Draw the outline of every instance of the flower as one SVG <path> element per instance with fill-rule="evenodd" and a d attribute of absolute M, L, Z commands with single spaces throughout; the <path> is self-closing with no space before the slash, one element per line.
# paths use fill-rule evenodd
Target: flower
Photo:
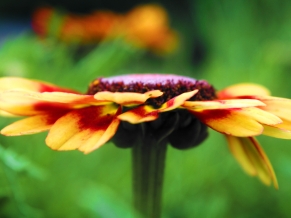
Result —
<path fill-rule="evenodd" d="M 110 11 L 94 11 L 93 13 L 86 15 L 82 15 L 63 13 L 53 8 L 47 7 L 37 9 L 33 14 L 32 19 L 32 27 L 36 34 L 42 38 L 52 35 L 54 31 L 56 36 L 62 41 L 68 43 L 83 43 L 81 44 L 95 43 L 110 37 L 113 34 L 114 30 L 120 21 L 121 15 L 115 13 Z"/>
<path fill-rule="evenodd" d="M 174 31 L 169 28 L 169 21 L 167 13 L 164 8 L 158 5 L 150 4 L 148 5 L 144 5 L 138 6 L 134 8 L 126 14 L 119 30 L 124 36 L 127 41 L 132 43 L 139 47 L 149 48 L 157 53 L 167 53 L 173 51 L 177 47 L 178 41 L 178 36 Z"/>
<path fill-rule="evenodd" d="M 122 38 L 127 42 L 141 48 L 147 48 L 157 53 L 168 53 L 174 50 L 177 46 L 178 39 L 177 35 L 169 26 L 168 15 L 164 8 L 158 5 L 153 4 L 139 5 L 123 15 L 110 11 L 97 10 L 89 14 L 83 15 L 68 13 L 62 13 L 52 8 L 40 8 L 33 13 L 32 22 L 32 27 L 34 30 L 41 38 L 54 34 L 60 41 L 68 43 L 91 44 L 97 43 L 104 40 L 109 40 Z"/>
<path fill-rule="evenodd" d="M 52 18 L 54 14 L 55 13 L 53 8 L 47 7 L 42 7 L 35 11 L 32 16 L 32 24 L 31 24 L 34 31 L 42 38 L 48 35 L 49 35 L 49 25 L 46 25 L 50 23 Z"/>
<path fill-rule="evenodd" d="M 63 19 L 62 27 L 60 29 L 59 38 L 63 41 L 69 43 L 82 43 L 80 44 L 96 43 L 100 41 L 112 38 L 116 27 L 120 22 L 122 16 L 114 13 L 110 11 L 95 11 L 94 13 L 87 15 L 80 16 L 73 14 L 66 15 Z"/>
<path fill-rule="evenodd" d="M 12 78 L 6 77 L 0 79 L 0 108 L 3 112 L 18 116 L 26 116 L 29 117 L 15 122 L 2 129 L 1 133 L 8 136 L 32 134 L 49 130 L 45 143 L 51 148 L 57 150 L 72 150 L 77 149 L 85 153 L 89 153 L 103 145 L 111 138 L 118 147 L 123 147 L 127 144 L 134 143 L 138 134 L 134 132 L 140 124 L 150 130 L 152 135 L 157 141 L 166 140 L 174 147 L 182 149 L 192 147 L 201 143 L 207 137 L 207 126 L 226 136 L 231 151 L 246 172 L 254 176 L 258 176 L 263 183 L 269 185 L 273 182 L 274 186 L 278 187 L 276 177 L 270 161 L 257 141 L 254 137 L 261 134 L 284 139 L 291 139 L 291 120 L 289 116 L 291 108 L 291 100 L 270 96 L 267 88 L 254 84 L 240 84 L 229 87 L 219 92 L 215 91 L 213 87 L 205 81 L 174 75 L 148 74 L 125 75 L 106 78 L 98 78 L 91 83 L 86 94 L 81 94 L 75 91 L 44 82 L 19 78 Z"/>

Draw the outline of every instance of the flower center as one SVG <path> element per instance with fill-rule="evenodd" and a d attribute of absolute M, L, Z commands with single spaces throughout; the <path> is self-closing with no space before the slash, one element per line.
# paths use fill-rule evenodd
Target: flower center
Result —
<path fill-rule="evenodd" d="M 200 91 L 190 99 L 188 100 L 192 101 L 211 100 L 216 98 L 214 88 L 204 80 L 197 80 L 190 78 L 182 76 L 173 75 L 153 74 L 136 74 L 132 75 L 125 75 L 106 78 L 98 78 L 91 83 L 87 92 L 87 94 L 93 95 L 97 93 L 102 91 L 119 92 L 127 92 L 144 93 L 148 91 L 155 90 L 161 90 L 164 94 L 157 98 L 148 99 L 147 104 L 156 107 L 160 107 L 164 103 L 172 98 L 177 96 L 183 93 L 191 91 L 197 89 Z"/>

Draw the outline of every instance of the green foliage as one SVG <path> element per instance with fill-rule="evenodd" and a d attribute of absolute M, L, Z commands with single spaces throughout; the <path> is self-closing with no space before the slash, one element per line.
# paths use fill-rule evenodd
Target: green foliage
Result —
<path fill-rule="evenodd" d="M 95 47 L 70 45 L 51 40 L 41 41 L 32 34 L 28 33 L 6 41 L 0 48 L 0 76 L 19 76 L 44 80 L 63 86 L 85 92 L 90 81 L 97 77 L 129 73 L 171 73 L 206 79 L 218 89 L 240 82 L 254 82 L 267 86 L 275 96 L 291 97 L 290 77 L 291 61 L 291 27 L 290 11 L 291 3 L 287 1 L 261 1 L 201 0 L 193 1 L 189 0 L 187 6 L 190 19 L 183 14 L 173 10 L 171 14 L 174 26 L 180 32 L 181 40 L 180 48 L 176 53 L 165 56 L 156 56 L 147 51 L 137 49 L 118 40 L 111 42 L 104 42 Z M 56 152 L 47 148 L 44 142 L 46 133 L 33 136 L 24 136 L 12 138 L 1 136 L 0 159 L 0 217 L 46 217 L 90 217 L 95 218 L 136 217 L 131 210 L 131 183 L 130 150 L 116 148 L 110 143 L 88 155 L 84 155 L 76 151 L 68 152 Z M 245 218 L 268 217 L 289 217 L 291 194 L 291 152 L 290 141 L 263 137 L 258 137 L 273 164 L 279 181 L 279 191 L 261 184 L 256 178 L 252 178 L 244 174 L 229 152 L 224 138 L 219 134 L 210 130 L 210 137 L 199 147 L 191 150 L 181 151 L 170 148 L 168 153 L 165 180 L 163 218 L 195 217 L 234 217 Z M 192 61 L 193 38 L 197 33 L 205 45 L 206 57 L 198 67 Z M 1 118 L 1 128 L 11 122 L 11 118 Z"/>

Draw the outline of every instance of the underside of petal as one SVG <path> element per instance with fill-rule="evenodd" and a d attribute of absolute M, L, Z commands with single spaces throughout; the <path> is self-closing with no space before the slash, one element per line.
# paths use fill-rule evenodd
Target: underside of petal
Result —
<path fill-rule="evenodd" d="M 201 110 L 220 109 L 241 108 L 244 107 L 264 106 L 265 106 L 265 104 L 258 100 L 252 99 L 235 99 L 233 100 L 223 100 L 203 101 L 186 101 L 182 106 L 189 110 Z"/>
<path fill-rule="evenodd" d="M 267 156 L 261 147 L 256 139 L 252 137 L 246 138 L 241 138 L 230 136 L 226 136 L 228 141 L 229 147 L 231 151 L 236 159 L 247 173 L 253 176 L 258 176 L 259 178 L 264 184 L 269 185 L 273 182 L 274 187 L 278 190 L 278 184 L 275 173 L 271 164 Z"/>
<path fill-rule="evenodd" d="M 8 136 L 12 136 L 23 135 L 32 134 L 45 131 L 50 129 L 53 124 L 62 116 L 66 113 L 67 113 L 67 111 L 63 111 L 63 112 L 44 114 L 42 115 L 38 115 L 23 119 L 15 122 L 6 127 L 1 130 L 1 134 Z"/>
<path fill-rule="evenodd" d="M 288 124 L 290 125 L 285 124 L 287 123 L 283 121 L 283 122 L 284 123 L 273 126 L 264 125 L 264 130 L 262 134 L 265 135 L 277 138 L 286 139 L 291 139 L 291 125 L 289 122 Z"/>
<path fill-rule="evenodd" d="M 118 118 L 119 119 L 123 121 L 126 121 L 130 123 L 135 124 L 150 121 L 156 120 L 158 117 L 158 110 L 146 105 L 143 105 L 130 110 L 119 115 Z"/>
<path fill-rule="evenodd" d="M 230 99 L 238 96 L 251 95 L 257 95 L 266 96 L 270 95 L 270 94 L 269 90 L 264 87 L 260 85 L 249 83 L 241 83 L 243 84 L 239 84 L 231 86 L 230 86 L 218 92 L 217 95 L 219 99 Z"/>
<path fill-rule="evenodd" d="M 46 140 L 47 145 L 53 149 L 58 150 L 71 150 L 78 149 L 86 153 L 88 153 L 106 143 L 115 133 L 118 127 L 119 121 L 116 117 L 120 112 L 120 108 L 112 104 L 111 105 L 97 106 L 93 106 L 72 111 L 68 113 L 64 116 L 59 119 L 51 128 Z"/>
<path fill-rule="evenodd" d="M 252 107 L 248 108 L 243 108 L 240 113 L 245 115 L 251 118 L 252 118 L 258 122 L 262 124 L 271 125 L 276 125 L 282 123 L 282 120 L 278 117 L 271 113 L 265 111 L 258 108 Z"/>
<path fill-rule="evenodd" d="M 287 120 L 291 121 L 291 115 L 290 117 L 291 111 L 291 101 L 290 99 L 282 98 L 275 97 L 257 96 L 257 100 L 258 99 L 266 104 L 266 106 L 264 107 L 260 107 L 264 110 L 274 114 L 279 117 L 284 119 Z"/>
<path fill-rule="evenodd" d="M 22 78 L 14 77 L 4 77 L 0 78 L 0 91 L 3 91 L 13 89 L 18 89 L 31 91 L 40 92 L 52 92 L 56 91 L 63 92 L 76 93 L 78 92 L 68 89 L 59 87 L 55 85 L 48 83 L 40 81 L 35 80 L 31 80 Z"/>
<path fill-rule="evenodd" d="M 117 104 L 130 106 L 132 105 L 136 105 L 144 103 L 147 99 L 151 98 L 155 98 L 160 96 L 164 93 L 158 90 L 152 90 L 154 91 L 149 91 L 145 93 L 124 92 L 111 92 L 105 91 L 96 93 L 94 96 L 95 99 L 99 101 L 104 101 L 113 102 Z"/>
<path fill-rule="evenodd" d="M 252 176 L 254 176 L 257 174 L 257 170 L 256 169 L 246 152 L 246 148 L 243 145 L 243 141 L 241 140 L 242 139 L 237 137 L 226 135 L 225 135 L 228 142 L 228 144 L 229 148 L 233 155 L 239 163 L 243 169 L 246 173 Z M 243 138 L 245 140 L 249 140 L 247 139 Z"/>

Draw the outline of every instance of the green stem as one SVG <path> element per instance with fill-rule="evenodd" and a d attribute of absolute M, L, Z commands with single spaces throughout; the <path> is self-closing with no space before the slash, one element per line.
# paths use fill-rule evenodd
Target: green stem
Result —
<path fill-rule="evenodd" d="M 159 218 L 161 215 L 162 191 L 164 170 L 165 165 L 166 149 L 166 142 L 162 142 L 158 143 L 154 138 L 149 135 L 145 136 L 140 142 L 133 146 L 132 151 L 133 175 L 133 184 L 134 206 L 137 211 L 145 218 Z"/>

